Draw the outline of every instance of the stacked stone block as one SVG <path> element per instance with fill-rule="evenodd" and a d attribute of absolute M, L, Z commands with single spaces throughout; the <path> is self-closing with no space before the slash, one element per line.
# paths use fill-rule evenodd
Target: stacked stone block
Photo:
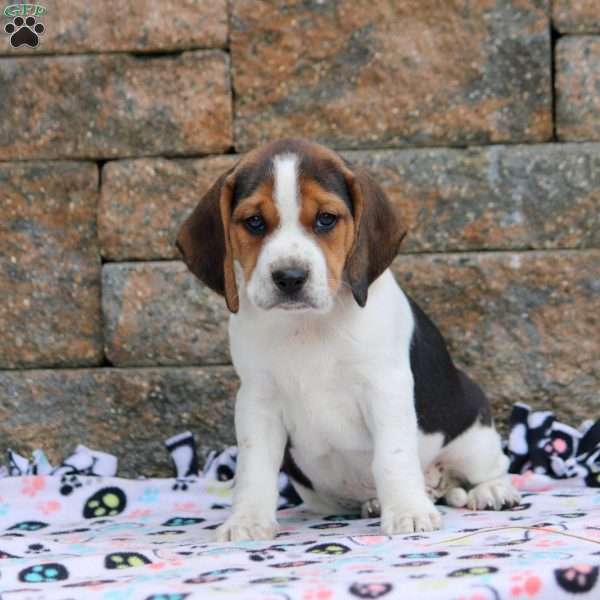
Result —
<path fill-rule="evenodd" d="M 600 413 L 600 0 L 484 0 L 480 2 L 413 0 L 403 2 L 204 0 L 81 3 L 65 0 L 49 4 L 40 45 L 34 50 L 0 43 L 0 315 L 0 452 L 8 446 L 26 452 L 42 445 L 55 460 L 81 442 L 118 454 L 125 475 L 169 473 L 160 440 L 187 428 L 196 432 L 201 450 L 233 442 L 232 411 L 237 381 L 229 360 L 225 302 L 187 273 L 173 245 L 176 229 L 216 176 L 236 163 L 239 154 L 264 141 L 289 134 L 310 137 L 338 149 L 347 158 L 370 169 L 402 213 L 410 232 L 392 268 L 401 284 L 433 317 L 447 338 L 456 360 L 486 388 L 502 426 L 515 400 L 554 410 L 572 424 Z"/>

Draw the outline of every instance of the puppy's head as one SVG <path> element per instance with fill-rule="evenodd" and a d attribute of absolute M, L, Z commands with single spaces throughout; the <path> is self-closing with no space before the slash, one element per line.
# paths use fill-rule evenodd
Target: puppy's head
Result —
<path fill-rule="evenodd" d="M 324 312 L 330 310 L 342 286 L 348 286 L 360 307 L 366 304 L 369 285 L 391 264 L 404 234 L 394 209 L 378 185 L 363 171 L 355 170 L 335 153 L 319 145 L 298 139 L 284 139 L 269 144 L 249 153 L 233 168 L 219 177 L 182 226 L 176 242 L 189 269 L 213 290 L 225 296 L 229 309 L 236 313 L 239 306 L 238 287 L 243 285 L 250 301 L 260 309 L 313 310 Z"/>

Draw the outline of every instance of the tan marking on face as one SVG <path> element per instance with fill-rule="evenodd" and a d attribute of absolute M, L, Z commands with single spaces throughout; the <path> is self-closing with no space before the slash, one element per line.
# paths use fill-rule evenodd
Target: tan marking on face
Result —
<path fill-rule="evenodd" d="M 343 272 L 347 257 L 353 245 L 355 230 L 353 218 L 345 202 L 335 193 L 326 190 L 312 178 L 300 177 L 300 186 L 301 202 L 300 221 L 302 225 L 316 241 L 324 254 L 327 266 L 329 287 L 334 295 L 338 290 L 343 279 Z M 314 228 L 315 221 L 319 213 L 331 213 L 338 217 L 335 227 L 331 231 L 324 233 L 317 233 Z"/>
<path fill-rule="evenodd" d="M 264 181 L 252 195 L 242 200 L 236 207 L 232 215 L 229 232 L 234 260 L 238 261 L 242 267 L 246 283 L 250 280 L 265 240 L 279 225 L 279 215 L 273 200 L 273 181 Z M 266 232 L 262 235 L 253 235 L 244 224 L 244 220 L 255 215 L 261 215 L 266 223 Z"/>

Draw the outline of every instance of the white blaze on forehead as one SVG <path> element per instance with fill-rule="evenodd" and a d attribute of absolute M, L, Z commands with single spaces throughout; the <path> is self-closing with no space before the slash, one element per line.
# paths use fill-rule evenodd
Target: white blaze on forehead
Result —
<path fill-rule="evenodd" d="M 281 226 L 285 227 L 298 222 L 299 211 L 298 168 L 298 157 L 294 154 L 284 154 L 275 156 L 273 160 L 274 170 L 274 200 L 279 212 Z"/>

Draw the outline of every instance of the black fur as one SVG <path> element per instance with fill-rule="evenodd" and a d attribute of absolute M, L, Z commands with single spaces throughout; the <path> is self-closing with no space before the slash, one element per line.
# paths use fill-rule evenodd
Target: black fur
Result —
<path fill-rule="evenodd" d="M 268 160 L 264 160 L 259 163 L 239 168 L 236 173 L 233 190 L 231 207 L 232 211 L 242 200 L 252 195 L 261 184 L 272 177 L 272 163 Z"/>
<path fill-rule="evenodd" d="M 288 438 L 285 449 L 282 467 L 283 471 L 289 475 L 291 479 L 309 489 L 313 490 L 313 485 L 309 478 L 305 474 L 298 466 L 294 460 L 291 453 L 291 440 Z"/>
<path fill-rule="evenodd" d="M 335 194 L 344 201 L 353 216 L 354 214 L 354 207 L 345 177 L 341 171 L 326 163 L 324 167 L 322 158 L 316 159 L 309 154 L 301 155 L 299 167 L 299 177 L 305 176 L 314 179 L 322 188 Z"/>
<path fill-rule="evenodd" d="M 411 309 L 413 313 L 415 324 L 410 347 L 410 362 L 414 380 L 414 390 L 415 404 L 419 428 L 426 433 L 443 433 L 445 445 L 466 430 L 479 418 L 483 424 L 490 425 L 492 420 L 489 402 L 480 387 L 454 365 L 447 349 L 444 339 L 438 329 L 414 301 L 409 297 Z"/>
<path fill-rule="evenodd" d="M 345 178 L 338 168 L 336 168 L 332 161 L 322 156 L 316 157 L 311 153 L 311 145 L 301 139 L 281 139 L 268 147 L 269 151 L 263 155 L 258 156 L 256 162 L 241 167 L 237 170 L 232 201 L 232 209 L 236 207 L 240 201 L 253 194 L 260 185 L 273 176 L 273 157 L 279 154 L 295 154 L 299 159 L 298 167 L 299 177 L 305 176 L 315 180 L 326 190 L 334 193 L 339 196 L 353 214 L 353 206 Z"/>

